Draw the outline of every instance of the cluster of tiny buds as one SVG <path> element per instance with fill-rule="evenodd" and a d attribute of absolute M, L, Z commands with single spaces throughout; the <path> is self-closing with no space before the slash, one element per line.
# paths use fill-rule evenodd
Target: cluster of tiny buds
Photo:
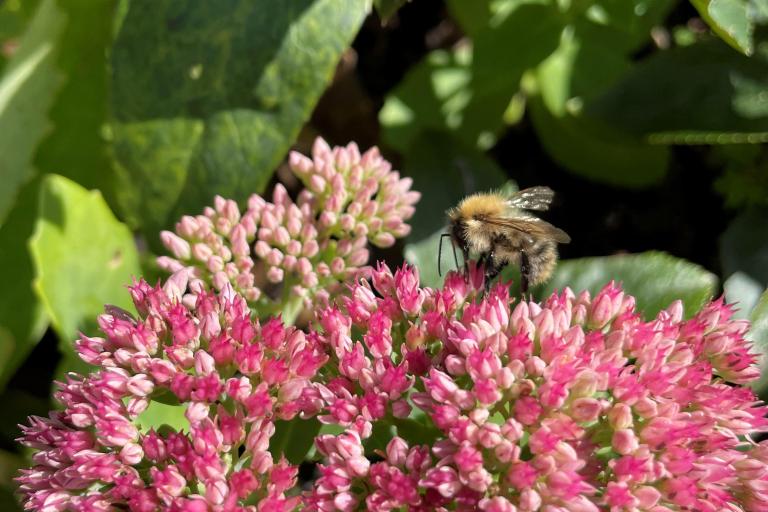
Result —
<path fill-rule="evenodd" d="M 312 301 L 324 303 L 341 288 L 340 284 L 355 279 L 369 262 L 368 243 L 381 248 L 390 246 L 410 232 L 408 221 L 421 194 L 411 190 L 412 180 L 399 175 L 374 147 L 362 154 L 354 143 L 332 149 L 321 137 L 314 142 L 311 159 L 294 151 L 289 155 L 289 166 L 304 186 L 294 201 L 281 183 L 274 187 L 271 203 L 255 193 L 248 201 L 247 210 L 242 213 L 234 201 L 216 196 L 213 207 L 205 208 L 203 215 L 183 217 L 177 224 L 175 232 L 163 231 L 161 240 L 173 256 L 162 256 L 157 260 L 160 267 L 172 273 L 188 267 L 193 277 L 208 282 L 220 291 L 228 282 L 252 304 L 258 303 L 262 312 L 280 311 L 285 304 L 295 298 L 303 298 L 306 306 Z"/>

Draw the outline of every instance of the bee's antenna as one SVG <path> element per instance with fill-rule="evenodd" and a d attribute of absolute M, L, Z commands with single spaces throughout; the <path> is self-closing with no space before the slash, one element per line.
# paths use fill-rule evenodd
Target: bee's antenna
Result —
<path fill-rule="evenodd" d="M 442 233 L 440 237 L 439 249 L 438 254 L 438 273 L 440 277 L 442 277 L 441 266 L 442 245 L 444 237 L 449 236 L 451 235 L 448 233 Z"/>

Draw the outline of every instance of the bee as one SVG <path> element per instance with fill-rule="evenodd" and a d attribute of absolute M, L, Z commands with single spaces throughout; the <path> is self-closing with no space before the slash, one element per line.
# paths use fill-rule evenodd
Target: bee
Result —
<path fill-rule="evenodd" d="M 508 196 L 498 193 L 479 193 L 466 197 L 455 207 L 447 211 L 450 232 L 442 234 L 438 260 L 441 255 L 443 237 L 450 237 L 454 246 L 454 258 L 458 264 L 455 253 L 456 245 L 460 248 L 464 256 L 465 270 L 470 253 L 479 254 L 478 262 L 485 265 L 485 285 L 487 293 L 491 281 L 509 264 L 519 265 L 521 274 L 521 289 L 524 294 L 530 285 L 535 285 L 547 280 L 554 270 L 558 256 L 557 243 L 570 243 L 570 237 L 564 231 L 533 215 L 530 211 L 546 211 L 553 199 L 555 193 L 546 186 L 537 186 L 518 191 Z"/>

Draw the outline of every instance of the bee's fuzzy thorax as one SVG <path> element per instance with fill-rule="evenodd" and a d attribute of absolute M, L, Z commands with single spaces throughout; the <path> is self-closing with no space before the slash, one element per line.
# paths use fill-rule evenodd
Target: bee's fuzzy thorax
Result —
<path fill-rule="evenodd" d="M 456 209 L 456 215 L 466 220 L 492 216 L 501 216 L 507 208 L 506 199 L 499 194 L 487 193 L 480 193 L 469 196 L 460 202 Z"/>

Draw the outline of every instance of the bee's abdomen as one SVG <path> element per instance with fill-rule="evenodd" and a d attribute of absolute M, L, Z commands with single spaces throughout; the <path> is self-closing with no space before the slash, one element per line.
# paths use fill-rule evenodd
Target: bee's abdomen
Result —
<path fill-rule="evenodd" d="M 526 250 L 530 271 L 529 277 L 531 286 L 544 282 L 550 278 L 554 270 L 558 256 L 556 244 L 552 241 L 548 240 L 536 240 L 533 245 Z"/>

